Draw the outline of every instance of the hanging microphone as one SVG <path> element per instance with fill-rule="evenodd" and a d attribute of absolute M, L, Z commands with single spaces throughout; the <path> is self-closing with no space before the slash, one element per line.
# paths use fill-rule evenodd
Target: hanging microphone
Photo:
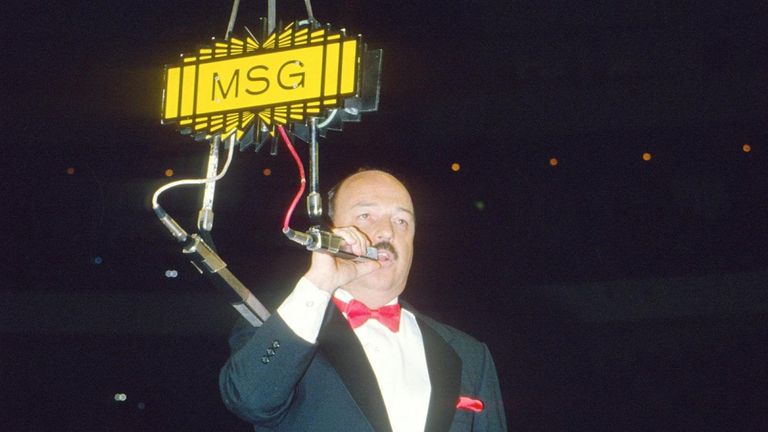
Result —
<path fill-rule="evenodd" d="M 282 231 L 289 239 L 306 247 L 307 250 L 323 253 L 344 259 L 360 262 L 367 260 L 378 260 L 378 250 L 372 246 L 367 247 L 365 255 L 356 255 L 352 253 L 341 250 L 341 244 L 343 238 L 328 231 L 323 231 L 316 227 L 311 228 L 305 233 L 286 227 Z"/>
<path fill-rule="evenodd" d="M 323 253 L 344 259 L 360 262 L 367 260 L 378 260 L 378 249 L 369 246 L 363 255 L 357 255 L 340 249 L 344 239 L 328 231 L 321 230 L 318 226 L 313 226 L 306 232 L 302 232 L 291 229 L 288 224 L 294 208 L 300 197 L 303 193 L 306 181 L 304 175 L 303 166 L 283 126 L 279 125 L 278 129 L 286 145 L 296 161 L 301 177 L 301 187 L 286 215 L 284 223 L 283 232 L 289 239 L 304 246 L 310 251 Z M 318 191 L 318 164 L 317 117 L 312 117 L 310 121 L 310 192 L 307 197 L 307 209 L 311 222 L 318 222 L 322 216 L 322 198 Z"/>

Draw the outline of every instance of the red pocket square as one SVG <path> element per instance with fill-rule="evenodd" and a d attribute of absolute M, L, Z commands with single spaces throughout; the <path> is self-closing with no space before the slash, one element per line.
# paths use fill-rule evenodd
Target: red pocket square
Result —
<path fill-rule="evenodd" d="M 463 396 L 460 396 L 457 403 L 456 408 L 459 409 L 463 409 L 471 411 L 478 413 L 484 409 L 484 403 L 480 400 L 467 397 Z"/>

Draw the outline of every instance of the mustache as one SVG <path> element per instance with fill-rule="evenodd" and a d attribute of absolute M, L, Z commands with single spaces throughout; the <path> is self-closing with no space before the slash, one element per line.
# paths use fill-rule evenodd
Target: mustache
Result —
<path fill-rule="evenodd" d="M 380 250 L 384 250 L 388 252 L 392 255 L 394 259 L 398 259 L 398 254 L 394 247 L 391 243 L 386 241 L 382 241 L 373 245 L 374 248 Z"/>

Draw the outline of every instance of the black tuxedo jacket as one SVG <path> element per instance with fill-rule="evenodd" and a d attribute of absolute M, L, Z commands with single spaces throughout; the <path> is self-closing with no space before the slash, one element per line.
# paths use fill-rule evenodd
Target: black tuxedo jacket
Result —
<path fill-rule="evenodd" d="M 392 431 L 375 376 L 359 340 L 336 307 L 329 307 L 316 344 L 310 344 L 295 334 L 278 314 L 274 314 L 261 327 L 255 328 L 244 322 L 237 326 L 230 340 L 233 353 L 220 372 L 220 389 L 225 406 L 239 416 L 255 425 L 258 431 L 341 431 L 345 432 Z M 495 366 L 486 346 L 462 332 L 417 313 L 405 306 L 415 314 L 423 339 L 431 387 L 431 393 L 425 431 L 506 431 L 506 424 Z M 459 395 L 481 400 L 485 408 L 478 413 L 456 407 Z"/>

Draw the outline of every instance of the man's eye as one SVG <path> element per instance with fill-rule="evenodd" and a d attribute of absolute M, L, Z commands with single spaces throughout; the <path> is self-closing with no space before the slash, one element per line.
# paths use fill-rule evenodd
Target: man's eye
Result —
<path fill-rule="evenodd" d="M 367 213 L 362 213 L 364 214 L 360 214 L 358 217 L 359 220 L 365 220 L 369 219 L 370 215 Z"/>
<path fill-rule="evenodd" d="M 395 222 L 398 225 L 404 226 L 408 225 L 408 221 L 406 219 L 398 218 L 400 219 L 396 219 Z"/>

